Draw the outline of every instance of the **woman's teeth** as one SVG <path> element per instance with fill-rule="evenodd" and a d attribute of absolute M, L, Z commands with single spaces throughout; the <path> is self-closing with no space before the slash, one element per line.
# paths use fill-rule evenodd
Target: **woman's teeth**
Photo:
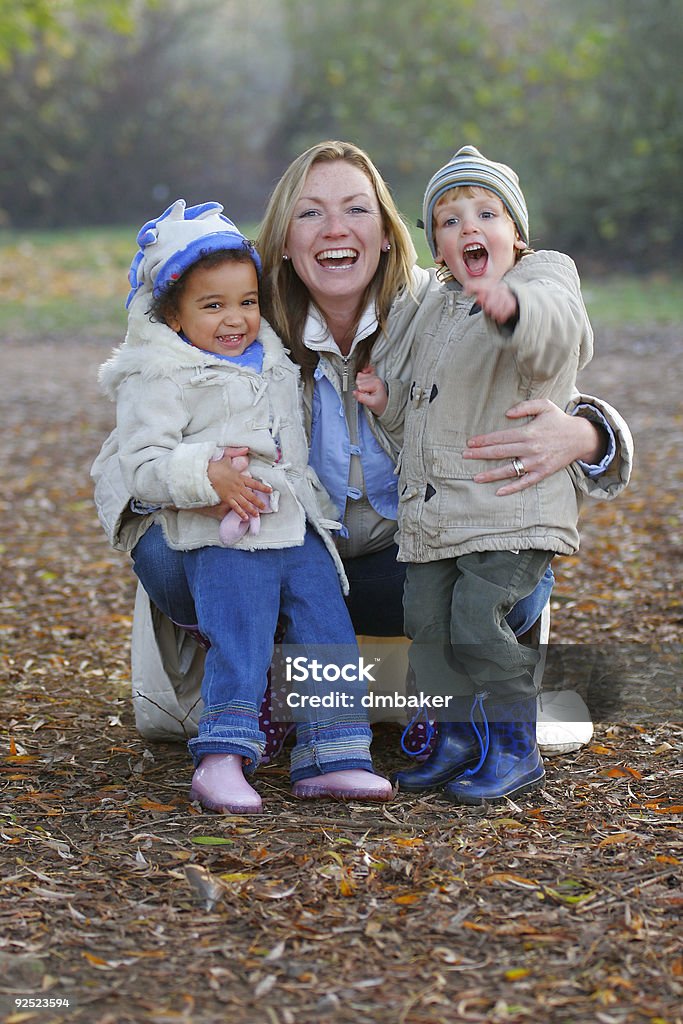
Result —
<path fill-rule="evenodd" d="M 336 249 L 334 250 L 324 250 L 316 255 L 316 261 L 327 268 L 341 269 L 352 266 L 356 261 L 359 255 L 357 251 L 353 249 Z"/>

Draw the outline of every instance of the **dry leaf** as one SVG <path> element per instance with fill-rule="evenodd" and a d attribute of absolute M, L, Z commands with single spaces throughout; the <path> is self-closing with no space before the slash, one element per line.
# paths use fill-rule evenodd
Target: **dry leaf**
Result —
<path fill-rule="evenodd" d="M 148 798 L 144 798 L 140 800 L 140 805 L 144 810 L 148 810 L 162 812 L 168 812 L 177 811 L 178 809 L 174 804 L 164 804 Z"/>
<path fill-rule="evenodd" d="M 598 845 L 599 848 L 615 844 L 629 842 L 638 841 L 638 836 L 628 832 L 621 832 L 610 835 L 604 838 Z"/>
<path fill-rule="evenodd" d="M 188 864 L 184 868 L 184 874 L 194 893 L 203 901 L 204 908 L 208 911 L 212 910 L 226 892 L 224 885 L 206 868 L 200 865 Z"/>

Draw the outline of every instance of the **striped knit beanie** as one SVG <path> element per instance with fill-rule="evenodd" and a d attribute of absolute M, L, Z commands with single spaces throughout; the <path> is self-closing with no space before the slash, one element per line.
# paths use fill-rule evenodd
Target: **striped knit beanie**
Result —
<path fill-rule="evenodd" d="M 423 204 L 423 225 L 432 254 L 436 257 L 436 247 L 433 228 L 434 207 L 441 196 L 450 189 L 460 186 L 484 187 L 497 195 L 507 208 L 524 242 L 529 245 L 529 227 L 527 206 L 516 173 L 508 166 L 488 160 L 474 146 L 463 146 L 431 179 L 425 192 Z"/>

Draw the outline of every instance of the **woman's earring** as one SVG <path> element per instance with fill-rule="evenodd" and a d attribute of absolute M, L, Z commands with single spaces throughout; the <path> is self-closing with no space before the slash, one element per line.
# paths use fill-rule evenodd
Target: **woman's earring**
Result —
<path fill-rule="evenodd" d="M 385 246 L 382 247 L 382 251 L 386 253 L 388 253 L 391 249 L 391 244 L 387 242 Z"/>
<path fill-rule="evenodd" d="M 286 254 L 283 254 L 282 259 L 284 261 L 289 261 L 290 257 Z"/>

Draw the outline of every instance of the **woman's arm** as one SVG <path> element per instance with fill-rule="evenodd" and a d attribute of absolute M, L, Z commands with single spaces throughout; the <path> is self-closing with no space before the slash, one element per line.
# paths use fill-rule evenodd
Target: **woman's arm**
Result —
<path fill-rule="evenodd" d="M 507 411 L 509 419 L 534 417 L 524 425 L 470 438 L 464 454 L 465 458 L 497 460 L 502 464 L 473 477 L 476 482 L 508 481 L 496 492 L 500 495 L 515 493 L 535 484 L 553 473 L 576 463 L 574 477 L 578 488 L 588 496 L 606 499 L 616 497 L 626 485 L 630 477 L 633 448 L 632 438 L 627 425 L 618 412 L 608 405 L 589 396 L 577 396 L 570 404 L 566 413 L 547 399 L 523 402 Z M 612 439 L 616 451 L 603 472 L 592 470 L 598 466 L 608 452 Z M 525 472 L 518 476 L 512 460 L 521 461 Z"/>

